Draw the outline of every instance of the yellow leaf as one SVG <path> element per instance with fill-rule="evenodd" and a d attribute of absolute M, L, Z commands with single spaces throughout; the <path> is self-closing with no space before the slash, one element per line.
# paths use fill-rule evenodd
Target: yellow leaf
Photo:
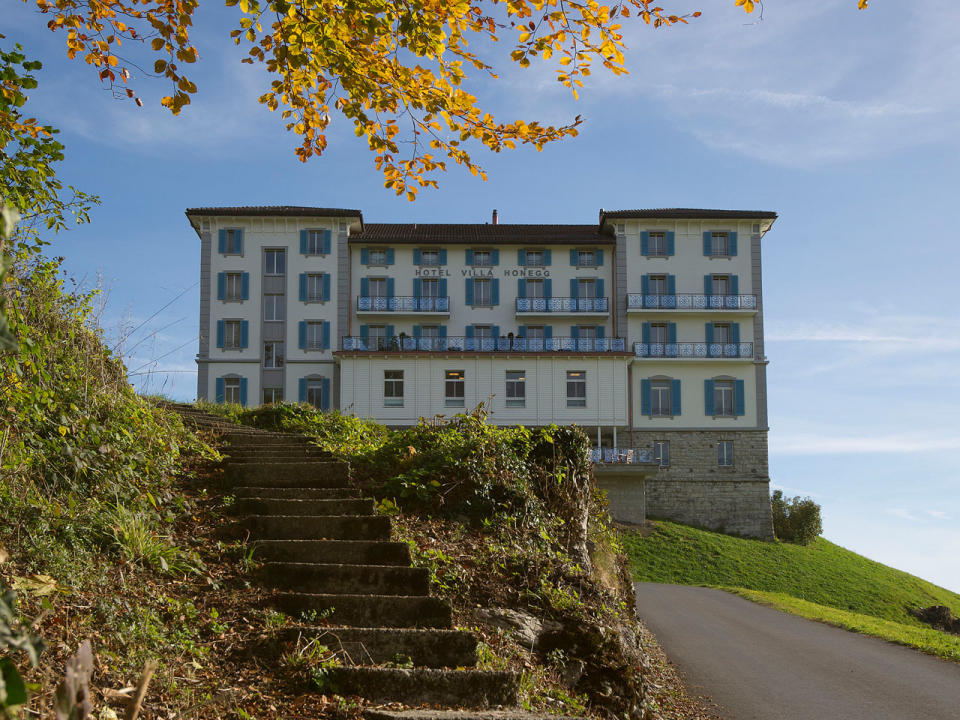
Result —
<path fill-rule="evenodd" d="M 62 425 L 58 426 L 58 431 L 61 436 L 65 436 L 68 432 L 68 428 Z"/>

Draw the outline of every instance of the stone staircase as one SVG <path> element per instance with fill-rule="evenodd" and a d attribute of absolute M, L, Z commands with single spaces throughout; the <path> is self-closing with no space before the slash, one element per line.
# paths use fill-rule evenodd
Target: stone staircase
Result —
<path fill-rule="evenodd" d="M 227 423 L 188 406 L 170 406 L 195 427 L 220 432 L 228 459 L 224 474 L 232 488 L 241 525 L 247 531 L 261 565 L 257 573 L 259 582 L 277 591 L 275 601 L 282 610 L 295 617 L 322 618 L 328 625 L 305 625 L 280 631 L 278 639 L 284 642 L 315 640 L 336 653 L 340 666 L 327 668 L 325 677 L 330 693 L 361 696 L 373 704 L 436 705 L 457 710 L 367 710 L 367 720 L 499 720 L 540 717 L 516 709 L 519 677 L 514 673 L 476 670 L 477 639 L 472 633 L 452 629 L 451 608 L 445 601 L 430 596 L 428 570 L 411 567 L 407 545 L 391 541 L 391 518 L 374 515 L 374 503 L 351 487 L 348 464 L 336 461 L 299 435 L 263 432 Z"/>

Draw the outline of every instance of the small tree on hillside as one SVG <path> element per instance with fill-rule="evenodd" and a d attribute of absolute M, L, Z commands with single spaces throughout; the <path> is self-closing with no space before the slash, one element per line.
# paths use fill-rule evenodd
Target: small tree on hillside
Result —
<path fill-rule="evenodd" d="M 771 497 L 771 503 L 774 531 L 777 538 L 784 541 L 806 545 L 822 533 L 821 507 L 809 497 L 802 498 L 798 496 L 791 498 L 785 498 L 781 490 L 775 490 Z"/>

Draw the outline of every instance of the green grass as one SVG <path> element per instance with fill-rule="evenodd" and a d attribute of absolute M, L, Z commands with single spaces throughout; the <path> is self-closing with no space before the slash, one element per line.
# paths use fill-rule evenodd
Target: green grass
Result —
<path fill-rule="evenodd" d="M 640 581 L 739 588 L 791 598 L 845 613 L 871 617 L 914 628 L 928 628 L 909 613 L 910 608 L 945 605 L 960 616 L 960 595 L 909 574 L 873 561 L 821 538 L 807 546 L 743 539 L 665 521 L 657 521 L 653 532 L 646 538 L 635 532 L 625 533 L 624 542 L 635 578 Z"/>

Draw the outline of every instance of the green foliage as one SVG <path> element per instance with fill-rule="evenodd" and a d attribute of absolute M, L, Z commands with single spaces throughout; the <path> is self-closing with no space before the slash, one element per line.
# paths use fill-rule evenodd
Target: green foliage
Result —
<path fill-rule="evenodd" d="M 33 665 L 37 665 L 39 656 L 45 647 L 43 641 L 29 633 L 21 624 L 16 608 L 16 593 L 5 589 L 0 596 L 0 653 L 10 650 L 24 651 Z M 28 701 L 27 690 L 12 658 L 4 655 L 0 655 L 0 715 L 6 716 L 6 709 L 23 705 Z"/>
<path fill-rule="evenodd" d="M 910 608 L 945 605 L 960 614 L 960 595 L 934 585 L 917 577 L 873 561 L 820 538 L 815 539 L 809 546 L 744 539 L 658 520 L 654 530 L 647 538 L 635 533 L 624 534 L 624 541 L 635 579 L 639 581 L 731 587 L 784 594 L 820 605 L 870 616 L 910 626 L 924 626 L 909 612 Z"/>
<path fill-rule="evenodd" d="M 771 497 L 771 505 L 774 531 L 777 538 L 786 541 L 807 545 L 822 533 L 821 507 L 810 498 L 802 498 L 798 496 L 789 499 L 785 498 L 781 490 L 775 490 Z"/>

